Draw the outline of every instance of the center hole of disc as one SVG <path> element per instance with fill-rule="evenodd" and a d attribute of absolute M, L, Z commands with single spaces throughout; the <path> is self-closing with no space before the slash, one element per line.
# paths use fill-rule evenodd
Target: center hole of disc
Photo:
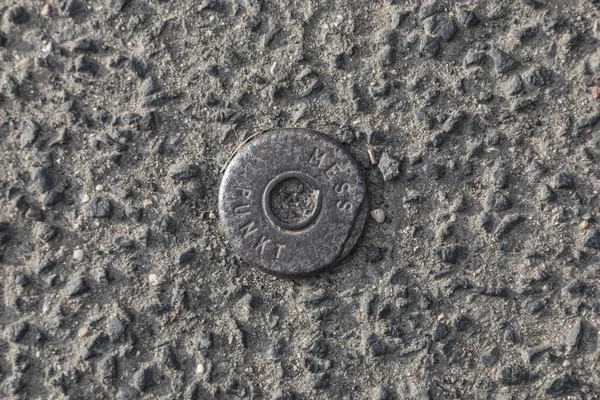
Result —
<path fill-rule="evenodd" d="M 291 224 L 295 224 L 305 222 L 315 212 L 319 191 L 300 179 L 294 178 L 287 178 L 276 184 L 270 194 L 270 206 L 274 216 L 284 223 Z"/>

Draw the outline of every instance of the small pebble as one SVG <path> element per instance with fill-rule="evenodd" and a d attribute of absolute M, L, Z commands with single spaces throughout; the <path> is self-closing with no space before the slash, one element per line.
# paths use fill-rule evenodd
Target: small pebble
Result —
<path fill-rule="evenodd" d="M 384 255 L 384 248 L 382 248 L 372 245 L 367 245 L 365 248 L 365 255 L 367 260 L 371 263 L 377 263 L 381 261 L 383 259 Z"/>
<path fill-rule="evenodd" d="M 554 176 L 554 180 L 553 185 L 554 189 L 570 189 L 574 188 L 575 184 L 573 176 L 571 174 L 564 172 L 560 172 Z"/>
<path fill-rule="evenodd" d="M 161 364 L 168 368 L 172 370 L 177 370 L 181 367 L 177 356 L 173 348 L 169 345 L 164 345 L 159 352 L 159 360 Z"/>
<path fill-rule="evenodd" d="M 8 327 L 8 335 L 11 341 L 18 342 L 23 339 L 25 335 L 29 329 L 29 324 L 24 321 L 20 321 L 12 324 Z"/>
<path fill-rule="evenodd" d="M 90 332 L 90 331 L 89 327 L 85 326 L 87 327 L 83 327 L 78 330 L 78 336 L 80 337 L 84 337 L 89 336 Z"/>
<path fill-rule="evenodd" d="M 110 201 L 104 198 L 94 197 L 84 209 L 84 214 L 86 218 L 109 218 L 112 212 L 112 205 Z"/>
<path fill-rule="evenodd" d="M 377 160 L 375 152 L 373 149 L 369 149 L 367 150 L 371 164 L 372 165 L 377 165 Z"/>
<path fill-rule="evenodd" d="M 52 11 L 52 6 L 48 3 L 44 5 L 41 11 L 41 15 L 44 17 L 48 17 L 51 15 Z"/>
<path fill-rule="evenodd" d="M 384 181 L 387 182 L 396 179 L 400 174 L 400 163 L 395 157 L 391 156 L 386 152 L 384 152 L 381 157 L 378 167 L 382 175 Z"/>
<path fill-rule="evenodd" d="M 169 171 L 169 174 L 173 180 L 184 180 L 192 178 L 198 175 L 198 167 L 194 165 L 190 164 L 178 164 L 171 167 Z"/>
<path fill-rule="evenodd" d="M 588 228 L 589 226 L 589 222 L 586 220 L 585 220 L 580 223 L 580 225 L 581 229 L 585 229 L 584 230 Z"/>
<path fill-rule="evenodd" d="M 500 49 L 496 47 L 492 46 L 488 53 L 491 58 L 493 62 L 494 68 L 500 73 L 505 73 L 511 70 L 516 68 L 520 63 L 507 53 Z"/>
<path fill-rule="evenodd" d="M 98 63 L 94 60 L 83 55 L 81 55 L 75 59 L 74 64 L 75 69 L 77 72 L 90 74 L 95 75 L 99 71 L 99 67 Z"/>
<path fill-rule="evenodd" d="M 154 286 L 158 286 L 160 283 L 160 279 L 158 275 L 154 274 L 149 274 L 148 279 L 150 284 Z"/>
<path fill-rule="evenodd" d="M 567 344 L 570 348 L 575 349 L 579 348 L 581 344 L 584 332 L 584 325 L 582 321 L 578 320 L 572 327 L 568 333 L 566 340 Z"/>
<path fill-rule="evenodd" d="M 89 286 L 83 277 L 78 277 L 68 282 L 65 288 L 67 295 L 72 297 L 89 291 Z"/>
<path fill-rule="evenodd" d="M 366 336 L 363 339 L 365 354 L 374 357 L 378 357 L 383 355 L 386 353 L 386 349 L 385 345 L 381 342 L 375 334 L 370 334 Z"/>
<path fill-rule="evenodd" d="M 596 250 L 600 250 L 600 231 L 594 230 L 590 230 L 585 236 L 583 242 L 583 246 L 587 248 Z"/>
<path fill-rule="evenodd" d="M 459 11 L 457 16 L 459 22 L 467 27 L 473 27 L 479 24 L 479 19 L 472 11 L 463 9 Z"/>
<path fill-rule="evenodd" d="M 136 388 L 142 392 L 146 391 L 150 387 L 154 386 L 155 382 L 154 382 L 152 370 L 148 368 L 142 368 L 136 372 L 133 376 L 133 383 Z"/>
<path fill-rule="evenodd" d="M 449 331 L 447 327 L 444 323 L 440 322 L 438 322 L 435 326 L 432 333 L 432 340 L 435 341 L 439 341 L 449 335 Z"/>
<path fill-rule="evenodd" d="M 459 251 L 458 247 L 454 246 L 450 246 L 446 247 L 438 248 L 435 252 L 441 261 L 452 264 L 454 264 L 458 261 Z"/>
<path fill-rule="evenodd" d="M 204 364 L 200 363 L 197 365 L 196 372 L 200 376 L 204 374 L 205 370 Z"/>
<path fill-rule="evenodd" d="M 385 220 L 385 213 L 383 209 L 374 209 L 376 210 L 372 210 L 370 213 L 372 217 L 376 222 L 380 224 L 384 222 Z"/>
<path fill-rule="evenodd" d="M 84 259 L 84 251 L 81 249 L 75 249 L 73 253 L 73 259 L 76 261 L 80 261 Z"/>

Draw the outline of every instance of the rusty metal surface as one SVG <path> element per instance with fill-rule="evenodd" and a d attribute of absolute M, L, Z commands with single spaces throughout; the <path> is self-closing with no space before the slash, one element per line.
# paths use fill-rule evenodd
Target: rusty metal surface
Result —
<path fill-rule="evenodd" d="M 222 226 L 233 247 L 245 261 L 273 274 L 287 276 L 300 276 L 318 272 L 336 263 L 350 252 L 358 240 L 363 229 L 367 213 L 367 190 L 361 167 L 342 146 L 320 132 L 304 129 L 280 129 L 266 132 L 246 145 L 233 159 L 224 174 L 219 191 L 219 210 Z M 287 178 L 301 179 L 319 193 L 316 205 L 310 217 L 300 223 L 288 224 L 273 215 L 270 205 L 269 194 L 276 184 Z"/>

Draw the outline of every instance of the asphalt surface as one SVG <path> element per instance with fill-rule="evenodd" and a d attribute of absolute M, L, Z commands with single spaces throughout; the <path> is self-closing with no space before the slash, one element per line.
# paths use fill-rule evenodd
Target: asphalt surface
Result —
<path fill-rule="evenodd" d="M 600 398 L 598 331 L 600 324 L 600 238 L 599 215 L 600 103 L 599 4 L 592 0 L 374 1 L 162 0 L 5 0 L 0 3 L 0 399 L 489 399 Z M 218 196 L 223 172 L 235 150 L 269 129 L 297 127 L 317 130 L 341 143 L 365 171 L 370 213 L 356 249 L 331 270 L 303 279 L 283 279 L 269 275 L 243 261 L 225 235 L 220 222 Z M 310 202 L 297 193 L 294 213 Z"/>

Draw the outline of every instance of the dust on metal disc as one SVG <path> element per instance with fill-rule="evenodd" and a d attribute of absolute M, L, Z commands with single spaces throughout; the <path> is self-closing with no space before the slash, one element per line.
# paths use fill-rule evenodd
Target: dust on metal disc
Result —
<path fill-rule="evenodd" d="M 361 167 L 342 146 L 321 133 L 305 129 L 280 129 L 266 132 L 246 145 L 233 159 L 224 174 L 219 191 L 219 212 L 222 226 L 233 247 L 245 261 L 273 274 L 288 276 L 305 275 L 319 271 L 334 264 L 350 252 L 358 240 L 363 229 L 368 207 L 366 186 Z M 314 206 L 310 213 L 304 220 L 296 222 L 283 221 L 273 213 L 270 194 L 280 182 L 291 178 L 301 181 L 317 193 Z"/>

